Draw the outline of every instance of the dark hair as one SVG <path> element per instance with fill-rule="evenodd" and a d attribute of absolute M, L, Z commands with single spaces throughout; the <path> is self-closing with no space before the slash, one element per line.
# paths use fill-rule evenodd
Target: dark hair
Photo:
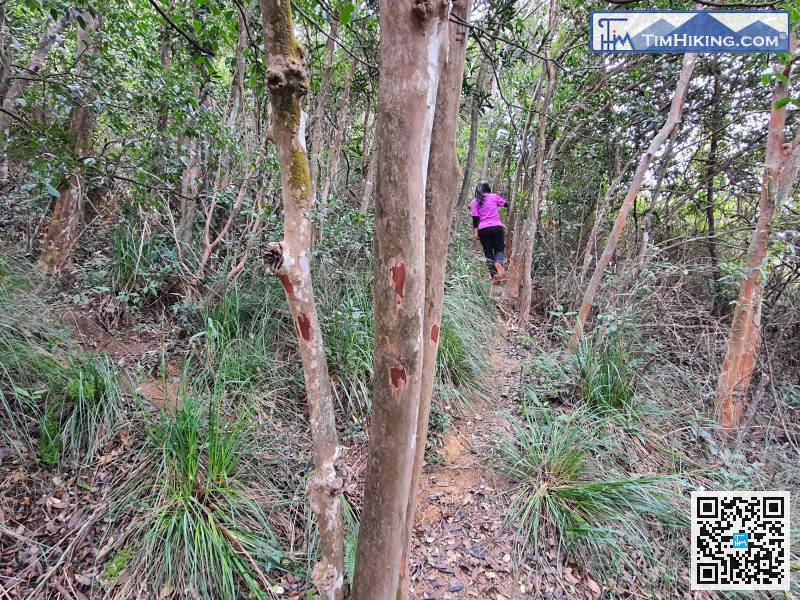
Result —
<path fill-rule="evenodd" d="M 489 183 L 485 181 L 481 181 L 476 188 L 475 195 L 477 202 L 479 206 L 483 206 L 485 194 L 491 193 L 491 187 Z"/>

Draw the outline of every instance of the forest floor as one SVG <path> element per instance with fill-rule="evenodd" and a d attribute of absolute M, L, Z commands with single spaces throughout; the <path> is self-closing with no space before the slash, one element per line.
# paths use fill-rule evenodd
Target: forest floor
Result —
<path fill-rule="evenodd" d="M 467 414 L 454 417 L 453 422 L 441 439 L 440 460 L 426 467 L 420 484 L 411 571 L 411 597 L 422 599 L 480 598 L 490 600 L 504 600 L 522 598 L 600 598 L 602 587 L 572 564 L 559 564 L 553 551 L 547 556 L 551 561 L 536 565 L 515 561 L 515 536 L 505 519 L 510 498 L 510 483 L 491 469 L 491 448 L 500 435 L 511 434 L 508 418 L 520 414 L 519 400 L 531 352 L 520 345 L 506 323 L 500 318 L 497 334 L 490 349 L 490 400 L 475 402 Z"/>
<path fill-rule="evenodd" d="M 564 343 L 556 329 L 559 317 L 534 309 L 532 328 L 522 333 L 499 318 L 495 327 L 486 322 L 486 344 L 468 324 L 459 331 L 458 346 L 478 350 L 474 379 L 460 379 L 457 384 L 469 393 L 481 388 L 468 405 L 448 401 L 448 389 L 436 397 L 426 466 L 419 489 L 410 576 L 413 599 L 488 599 L 700 598 L 688 591 L 688 554 L 678 554 L 686 529 L 648 529 L 638 546 L 613 540 L 632 560 L 632 567 L 607 578 L 587 560 L 567 556 L 556 539 L 542 535 L 535 552 L 520 552 L 517 524 L 508 522 L 513 497 L 522 488 L 496 471 L 499 441 L 520 435 L 514 426 L 525 423 L 524 409 L 536 406 L 560 417 L 574 417 L 587 402 L 574 374 L 566 381 L 557 361 Z M 111 514 L 120 490 L 153 467 L 153 449 L 144 447 L 145 430 L 170 419 L 183 404 L 187 357 L 210 348 L 197 343 L 198 333 L 153 313 L 118 323 L 105 302 L 93 301 L 79 305 L 69 298 L 81 289 L 35 288 L 13 298 L 0 333 L 26 351 L 34 366 L 52 355 L 57 366 L 68 352 L 108 357 L 119 368 L 118 387 L 127 415 L 90 461 L 75 466 L 69 459 L 48 467 L 37 454 L 38 445 L 0 437 L 0 598 L 53 598 L 132 597 L 117 590 L 137 576 L 129 565 L 136 541 L 129 514 Z M 590 483 L 657 473 L 685 499 L 687 489 L 798 489 L 797 447 L 800 404 L 784 404 L 777 395 L 758 393 L 747 417 L 749 434 L 730 447 L 718 445 L 706 415 L 710 414 L 710 368 L 695 363 L 708 330 L 679 323 L 687 351 L 673 339 L 651 351 L 633 350 L 644 358 L 630 367 L 638 385 L 636 418 L 624 422 L 605 419 L 603 429 L 588 427 L 585 421 L 564 419 L 578 436 L 595 434 L 603 444 L 579 449 L 602 469 L 586 472 Z M 271 513 L 275 526 L 292 551 L 303 557 L 309 540 L 302 498 L 310 444 L 300 405 L 287 404 L 286 396 L 259 396 L 254 443 L 270 442 L 241 452 L 283 487 L 279 490 L 287 503 Z M 345 494 L 357 513 L 367 461 L 367 432 L 352 419 L 341 431 L 349 478 Z M 300 569 L 280 575 L 275 597 L 300 600 L 310 588 Z M 488 297 L 469 295 L 464 314 L 473 318 L 475 302 Z M 663 571 L 672 579 L 662 587 L 647 580 Z M 263 479 L 244 480 L 252 490 L 263 488 Z M 652 320 L 638 319 L 652 344 L 659 340 L 644 327 Z M 248 339 L 254 330 L 235 329 L 237 339 Z M 653 555 L 651 562 L 639 562 L 641 547 Z M 267 321 L 268 329 L 281 333 L 281 321 Z M 33 379 L 25 385 L 34 392 L 45 388 Z M 264 355 L 250 357 L 261 369 Z M 474 273 L 467 271 L 464 281 L 475 282 Z M 58 329 L 45 327 L 45 320 L 57 322 Z M 260 389 L 242 388 L 248 397 Z M 277 356 L 286 349 L 269 346 Z M 616 473 L 602 470 L 611 463 Z M 271 392 L 277 379 L 268 379 Z M 667 316 L 687 313 L 676 309 Z"/>

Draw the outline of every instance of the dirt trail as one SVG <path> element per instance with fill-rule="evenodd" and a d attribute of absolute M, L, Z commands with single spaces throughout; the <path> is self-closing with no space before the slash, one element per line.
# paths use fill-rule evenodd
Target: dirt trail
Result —
<path fill-rule="evenodd" d="M 443 598 L 482 598 L 500 600 L 527 596 L 527 577 L 522 575 L 522 588 L 513 567 L 511 534 L 502 526 L 509 498 L 502 493 L 508 489 L 508 483 L 487 468 L 488 445 L 509 427 L 503 413 L 512 410 L 520 384 L 520 370 L 526 362 L 525 353 L 507 340 L 503 328 L 492 345 L 490 377 L 493 383 L 489 401 L 475 404 L 471 413 L 455 418 L 443 438 L 442 463 L 428 466 L 423 473 L 418 500 L 413 558 L 411 568 L 411 597 L 422 599 Z"/>
<path fill-rule="evenodd" d="M 490 378 L 492 385 L 488 401 L 476 404 L 470 414 L 454 418 L 452 425 L 443 437 L 442 463 L 427 466 L 423 473 L 418 500 L 411 574 L 411 597 L 418 599 L 445 599 L 478 598 L 482 600 L 561 599 L 595 600 L 601 597 L 601 585 L 589 578 L 587 573 L 557 554 L 554 540 L 548 540 L 550 548 L 543 558 L 515 565 L 513 532 L 504 522 L 510 500 L 511 483 L 489 469 L 490 445 L 509 430 L 507 415 L 520 415 L 519 397 L 525 382 L 525 371 L 530 362 L 530 352 L 518 345 L 501 320 L 490 353 Z"/>

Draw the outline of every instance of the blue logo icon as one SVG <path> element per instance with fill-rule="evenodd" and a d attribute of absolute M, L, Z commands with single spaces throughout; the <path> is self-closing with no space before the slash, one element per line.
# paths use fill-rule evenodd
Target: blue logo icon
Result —
<path fill-rule="evenodd" d="M 744 532 L 733 533 L 732 542 L 732 548 L 739 549 L 748 549 L 748 533 Z"/>
<path fill-rule="evenodd" d="M 626 32 L 622 34 L 617 33 L 619 23 L 619 30 L 622 31 L 622 24 L 628 22 L 628 18 L 621 18 L 617 17 L 613 18 L 605 17 L 597 20 L 601 30 L 600 43 L 602 51 L 611 51 L 631 49 L 633 44 L 630 33 Z"/>
<path fill-rule="evenodd" d="M 788 11 L 636 11 L 591 11 L 590 47 L 592 52 L 605 53 L 776 53 L 789 51 L 789 37 L 790 19 Z"/>

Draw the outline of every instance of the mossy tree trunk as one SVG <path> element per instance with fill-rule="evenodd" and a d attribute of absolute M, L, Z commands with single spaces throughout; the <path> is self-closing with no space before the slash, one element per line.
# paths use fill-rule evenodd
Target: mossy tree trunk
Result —
<path fill-rule="evenodd" d="M 301 106 L 302 100 L 308 91 L 308 77 L 302 49 L 295 38 L 290 3 L 283 0 L 261 0 L 262 20 L 268 65 L 266 80 L 271 95 L 272 115 L 271 136 L 277 148 L 281 175 L 284 212 L 284 237 L 282 241 L 269 243 L 265 260 L 268 272 L 278 277 L 282 283 L 295 326 L 304 372 L 313 446 L 315 471 L 307 483 L 310 504 L 320 530 L 321 558 L 312 573 L 313 582 L 324 600 L 344 598 L 343 541 L 341 510 L 341 494 L 343 483 L 335 468 L 339 450 L 331 388 L 322 334 L 317 312 L 310 271 L 313 197 L 304 137 L 304 117 Z"/>
<path fill-rule="evenodd" d="M 448 27 L 449 45 L 440 52 L 440 76 L 429 152 L 434 159 L 428 161 L 425 197 L 425 284 L 422 375 L 419 408 L 416 429 L 416 443 L 411 482 L 406 513 L 397 600 L 406 600 L 409 596 L 408 568 L 412 544 L 412 532 L 416 503 L 416 490 L 423 468 L 441 327 L 446 264 L 453 210 L 456 203 L 461 173 L 456 150 L 461 95 L 467 43 L 466 27 L 450 20 Z M 473 0 L 453 0 L 451 11 L 458 22 L 469 22 Z"/>
<path fill-rule="evenodd" d="M 447 42 L 448 1 L 444 0 L 420 1 L 380 0 L 380 75 L 377 117 L 377 168 L 375 222 L 375 266 L 373 286 L 375 321 L 373 411 L 369 441 L 369 454 L 357 551 L 353 599 L 358 600 L 395 600 L 398 586 L 418 423 L 423 361 L 423 323 L 425 284 L 425 195 L 429 156 L 438 161 L 439 157 L 429 153 L 439 74 L 439 53 Z"/>

